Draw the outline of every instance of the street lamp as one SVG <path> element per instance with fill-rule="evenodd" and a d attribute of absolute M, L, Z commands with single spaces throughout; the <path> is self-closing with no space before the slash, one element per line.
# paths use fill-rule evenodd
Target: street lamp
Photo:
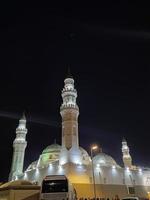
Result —
<path fill-rule="evenodd" d="M 98 149 L 98 146 L 97 145 L 93 145 L 93 147 L 92 145 L 90 151 L 91 155 L 92 167 L 93 184 L 94 198 L 96 200 L 96 194 L 95 181 L 94 167 L 93 164 L 93 151 Z"/>

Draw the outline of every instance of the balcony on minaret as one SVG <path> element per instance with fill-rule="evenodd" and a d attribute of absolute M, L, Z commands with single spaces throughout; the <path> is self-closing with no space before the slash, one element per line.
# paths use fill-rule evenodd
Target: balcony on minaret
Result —
<path fill-rule="evenodd" d="M 63 94 L 64 92 L 65 96 L 67 94 L 72 94 L 70 93 L 75 94 L 77 93 L 76 89 L 72 88 L 73 89 L 69 88 L 63 88 L 62 93 Z"/>
<path fill-rule="evenodd" d="M 65 85 L 62 91 L 62 96 L 63 102 L 61 106 L 60 111 L 64 109 L 65 108 L 74 108 L 78 110 L 79 110 L 79 109 L 76 103 L 77 93 L 76 89 L 74 88 L 74 84 L 73 84 L 74 82 L 73 79 L 65 79 Z M 72 80 L 73 82 L 71 82 Z"/>
<path fill-rule="evenodd" d="M 71 104 L 67 103 L 69 104 L 62 104 L 60 108 L 60 112 L 65 109 L 67 110 L 68 109 L 73 109 L 77 111 L 79 111 L 79 109 L 78 105 L 76 105 L 69 103 Z"/>

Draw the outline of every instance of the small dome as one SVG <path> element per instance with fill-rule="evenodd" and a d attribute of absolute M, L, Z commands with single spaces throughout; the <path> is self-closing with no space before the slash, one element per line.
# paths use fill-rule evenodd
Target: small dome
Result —
<path fill-rule="evenodd" d="M 81 151 L 82 159 L 82 163 L 87 165 L 88 164 L 90 163 L 90 159 L 89 155 L 86 150 L 81 147 L 79 147 L 80 151 Z"/>
<path fill-rule="evenodd" d="M 81 147 L 78 148 L 81 150 L 82 154 L 84 154 L 88 156 L 88 154 L 86 150 Z"/>
<path fill-rule="evenodd" d="M 97 155 L 93 157 L 93 163 L 97 165 L 97 164 L 101 166 L 105 166 L 110 167 L 114 166 L 119 167 L 114 159 L 110 156 L 106 154 L 101 152 L 102 153 L 100 153 Z"/>
<path fill-rule="evenodd" d="M 30 170 L 35 169 L 37 166 L 38 160 L 33 162 L 28 166 L 27 171 Z"/>
<path fill-rule="evenodd" d="M 58 144 L 53 144 L 48 146 L 43 150 L 42 154 L 49 153 L 60 153 L 62 147 Z"/>

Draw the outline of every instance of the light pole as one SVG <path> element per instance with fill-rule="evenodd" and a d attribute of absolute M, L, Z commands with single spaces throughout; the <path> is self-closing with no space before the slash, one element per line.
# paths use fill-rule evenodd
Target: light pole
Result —
<path fill-rule="evenodd" d="M 95 180 L 94 168 L 93 163 L 93 150 L 95 150 L 99 147 L 97 145 L 93 145 L 93 147 L 92 145 L 90 151 L 91 155 L 92 169 L 93 182 L 93 186 L 94 198 L 96 200 L 96 193 Z"/>

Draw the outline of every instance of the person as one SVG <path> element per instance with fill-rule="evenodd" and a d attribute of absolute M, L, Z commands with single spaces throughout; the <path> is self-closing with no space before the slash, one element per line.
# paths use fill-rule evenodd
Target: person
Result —
<path fill-rule="evenodd" d="M 119 196 L 117 195 L 115 195 L 115 200 L 119 200 Z"/>

